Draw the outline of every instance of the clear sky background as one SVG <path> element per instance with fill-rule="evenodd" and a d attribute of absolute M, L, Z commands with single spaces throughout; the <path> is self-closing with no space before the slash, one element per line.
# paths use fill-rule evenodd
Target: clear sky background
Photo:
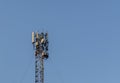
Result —
<path fill-rule="evenodd" d="M 34 51 L 31 42 L 31 31 L 49 31 L 49 38 L 50 44 L 49 48 L 50 58 L 45 61 L 45 83 L 120 83 L 120 0 L 0 0 L 0 83 L 34 83 Z"/>

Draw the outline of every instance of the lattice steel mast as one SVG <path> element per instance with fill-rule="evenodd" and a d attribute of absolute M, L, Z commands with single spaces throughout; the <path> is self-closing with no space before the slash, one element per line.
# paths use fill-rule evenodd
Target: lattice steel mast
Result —
<path fill-rule="evenodd" d="M 43 32 L 39 34 L 38 32 L 34 33 L 36 32 L 32 32 L 32 43 L 35 49 L 35 83 L 44 83 L 44 59 L 48 59 L 49 56 L 48 51 L 48 43 L 49 45 L 48 38 L 48 33 L 43 33 Z"/>

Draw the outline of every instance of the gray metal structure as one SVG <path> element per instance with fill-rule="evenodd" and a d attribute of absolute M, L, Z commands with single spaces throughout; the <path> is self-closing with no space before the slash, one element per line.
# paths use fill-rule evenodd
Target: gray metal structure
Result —
<path fill-rule="evenodd" d="M 49 45 L 48 38 L 48 33 L 43 33 L 43 32 L 39 34 L 38 32 L 34 33 L 36 32 L 32 32 L 32 42 L 33 46 L 35 49 L 35 83 L 44 83 L 44 59 L 48 59 L 49 56 L 48 51 L 48 43 Z"/>

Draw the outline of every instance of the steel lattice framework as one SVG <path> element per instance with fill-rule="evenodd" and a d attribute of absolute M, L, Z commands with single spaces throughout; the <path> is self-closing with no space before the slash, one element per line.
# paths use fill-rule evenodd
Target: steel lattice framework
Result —
<path fill-rule="evenodd" d="M 48 52 L 48 43 L 49 45 L 48 38 L 48 33 L 43 33 L 43 32 L 39 34 L 38 32 L 34 33 L 36 32 L 32 32 L 32 43 L 35 49 L 35 83 L 44 83 L 44 59 L 47 59 L 49 55 Z"/>

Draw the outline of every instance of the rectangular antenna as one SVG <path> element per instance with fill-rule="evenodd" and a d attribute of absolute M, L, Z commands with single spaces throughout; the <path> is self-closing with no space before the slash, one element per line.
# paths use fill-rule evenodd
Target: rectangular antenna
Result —
<path fill-rule="evenodd" d="M 35 33 L 33 31 L 32 34 L 32 44 L 35 43 L 34 36 L 35 38 Z"/>

